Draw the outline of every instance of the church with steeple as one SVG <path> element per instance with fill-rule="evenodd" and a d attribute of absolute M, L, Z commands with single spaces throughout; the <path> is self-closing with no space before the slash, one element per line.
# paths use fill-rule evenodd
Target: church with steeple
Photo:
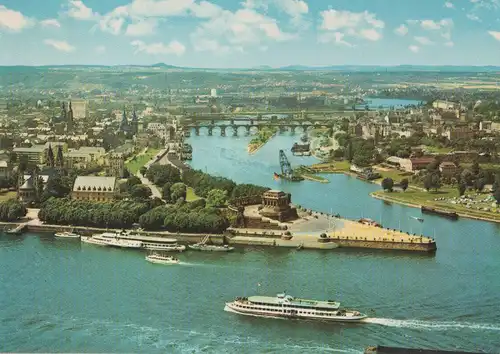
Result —
<path fill-rule="evenodd" d="M 138 126 L 139 124 L 137 115 L 135 109 L 134 110 L 132 116 L 132 118 L 130 122 L 128 121 L 126 112 L 125 107 L 122 115 L 122 119 L 119 126 L 119 132 L 126 134 L 129 134 L 134 135 L 138 133 Z"/>
<path fill-rule="evenodd" d="M 74 128 L 74 117 L 71 100 L 68 106 L 63 102 L 61 107 L 61 111 L 58 117 L 52 117 L 49 122 L 52 129 L 56 125 L 62 125 L 61 129 L 64 129 L 65 132 L 68 133 L 72 132 Z"/>

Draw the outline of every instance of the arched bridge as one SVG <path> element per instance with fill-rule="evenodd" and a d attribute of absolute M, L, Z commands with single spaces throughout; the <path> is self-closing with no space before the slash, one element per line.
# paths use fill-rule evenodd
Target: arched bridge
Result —
<path fill-rule="evenodd" d="M 297 122 L 293 121 L 281 122 L 273 122 L 267 121 L 263 122 L 251 121 L 247 124 L 239 124 L 235 121 L 231 124 L 212 124 L 211 122 L 183 125 L 183 129 L 189 131 L 194 130 L 195 134 L 199 136 L 201 128 L 207 128 L 209 137 L 213 135 L 214 130 L 220 130 L 220 136 L 227 136 L 227 129 L 233 133 L 233 136 L 237 136 L 239 131 L 243 130 L 246 134 L 250 134 L 252 128 L 256 128 L 259 132 L 263 127 L 277 127 L 280 133 L 290 130 L 293 134 L 297 130 L 301 130 L 304 132 L 311 128 L 334 128 L 334 123 L 330 121 L 316 122 Z"/>

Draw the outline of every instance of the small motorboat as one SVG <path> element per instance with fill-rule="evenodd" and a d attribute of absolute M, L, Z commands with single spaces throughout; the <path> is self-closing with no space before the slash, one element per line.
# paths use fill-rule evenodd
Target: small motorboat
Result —
<path fill-rule="evenodd" d="M 180 263 L 179 259 L 175 258 L 175 257 L 158 254 L 150 254 L 145 257 L 146 260 L 152 263 L 159 264 L 171 265 Z"/>
<path fill-rule="evenodd" d="M 60 232 L 53 234 L 56 236 L 54 237 L 63 238 L 76 239 L 80 238 L 80 235 L 76 233 L 67 231 L 63 231 L 65 232 Z"/>
<path fill-rule="evenodd" d="M 413 216 L 412 217 L 412 218 L 420 222 L 423 222 L 424 220 L 424 219 L 419 217 Z"/>

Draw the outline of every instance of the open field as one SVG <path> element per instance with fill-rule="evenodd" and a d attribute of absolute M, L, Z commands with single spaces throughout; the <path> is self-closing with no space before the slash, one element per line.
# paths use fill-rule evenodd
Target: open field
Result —
<path fill-rule="evenodd" d="M 489 194 L 466 193 L 466 197 L 469 203 L 458 203 L 458 193 L 457 189 L 447 187 L 435 192 L 430 192 L 412 189 L 409 189 L 405 192 L 391 192 L 377 191 L 370 194 L 377 198 L 416 207 L 424 206 L 436 208 L 442 210 L 453 211 L 462 216 L 480 219 L 484 219 L 493 221 L 500 222 L 500 208 L 493 207 L 491 201 L 486 201 Z"/>
<path fill-rule="evenodd" d="M 195 201 L 203 198 L 197 196 L 193 188 L 189 187 L 187 187 L 186 200 L 188 202 Z"/>
<path fill-rule="evenodd" d="M 0 193 L 0 202 L 7 201 L 5 200 L 13 199 L 17 197 L 17 193 L 14 191 L 5 191 Z"/>
<path fill-rule="evenodd" d="M 157 154 L 160 150 L 158 149 L 148 148 L 148 150 L 144 153 L 139 154 L 131 158 L 126 164 L 127 169 L 129 170 L 132 175 L 135 175 L 139 170 L 142 167 Z"/>

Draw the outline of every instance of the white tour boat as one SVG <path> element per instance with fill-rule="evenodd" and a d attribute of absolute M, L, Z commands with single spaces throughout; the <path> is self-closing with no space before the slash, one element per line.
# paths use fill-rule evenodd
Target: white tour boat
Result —
<path fill-rule="evenodd" d="M 232 302 L 226 303 L 224 310 L 238 314 L 262 317 L 300 319 L 309 319 L 333 321 L 346 322 L 359 322 L 368 316 L 357 311 L 352 310 L 340 309 L 340 303 L 333 301 L 321 301 L 300 299 L 284 294 L 278 294 L 277 297 L 260 296 L 244 297 L 238 297 Z"/>
<path fill-rule="evenodd" d="M 228 252 L 234 250 L 234 247 L 231 247 L 227 245 L 209 245 L 202 243 L 198 243 L 188 246 L 190 249 L 202 251 L 226 252 Z"/>
<path fill-rule="evenodd" d="M 133 240 L 122 238 L 119 234 L 111 232 L 104 232 L 104 233 L 93 235 L 93 239 L 101 240 L 109 246 L 121 248 L 127 248 L 138 249 L 142 248 L 142 241 Z"/>
<path fill-rule="evenodd" d="M 80 235 L 76 233 L 67 231 L 63 231 L 65 232 L 60 232 L 53 234 L 56 236 L 54 237 L 62 238 L 66 238 L 75 239 L 80 238 Z"/>
<path fill-rule="evenodd" d="M 130 232 L 131 231 L 123 231 L 119 233 L 105 233 L 100 236 L 107 238 L 117 238 L 122 240 L 126 240 L 138 242 L 141 242 L 141 247 L 144 249 L 154 251 L 168 251 L 181 252 L 185 250 L 186 246 L 178 244 L 176 239 L 169 238 L 148 236 Z"/>
<path fill-rule="evenodd" d="M 92 237 L 84 236 L 82 236 L 80 240 L 84 243 L 96 245 L 103 246 L 109 246 L 109 244 L 104 240 Z"/>
<path fill-rule="evenodd" d="M 175 257 L 158 254 L 150 254 L 145 257 L 146 260 L 152 263 L 161 264 L 165 264 L 169 265 L 174 264 L 178 264 L 180 263 L 179 259 L 175 258 Z"/>

